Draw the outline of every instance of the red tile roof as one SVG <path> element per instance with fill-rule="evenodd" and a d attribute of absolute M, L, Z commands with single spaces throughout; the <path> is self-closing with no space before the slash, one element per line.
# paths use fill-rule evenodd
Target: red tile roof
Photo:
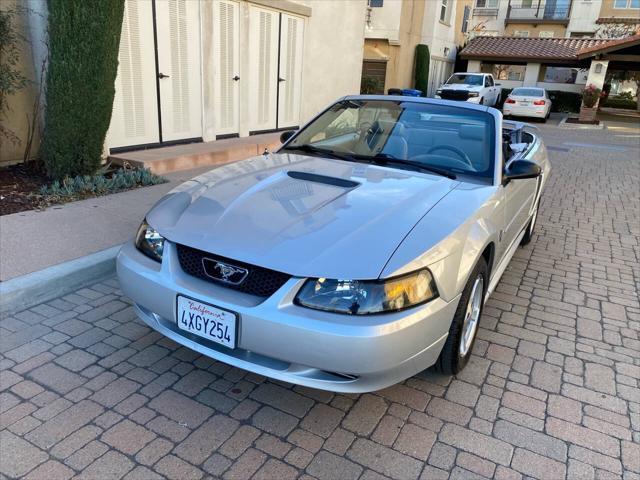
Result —
<path fill-rule="evenodd" d="M 640 34 L 621 39 L 571 38 L 539 38 L 517 37 L 496 37 L 482 36 L 472 39 L 460 52 L 461 57 L 465 59 L 507 59 L 524 61 L 531 60 L 579 60 L 586 57 L 593 56 L 599 52 L 620 48 L 640 42 Z"/>

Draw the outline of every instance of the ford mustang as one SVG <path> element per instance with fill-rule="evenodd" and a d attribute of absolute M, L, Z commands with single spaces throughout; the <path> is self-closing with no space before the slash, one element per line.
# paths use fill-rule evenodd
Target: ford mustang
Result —
<path fill-rule="evenodd" d="M 208 357 L 264 376 L 310 387 L 341 392 L 373 391 L 392 385 L 430 367 L 447 374 L 457 374 L 469 361 L 485 304 L 518 247 L 532 240 L 540 198 L 550 170 L 546 149 L 535 128 L 519 123 L 503 122 L 501 113 L 494 108 L 445 100 L 392 96 L 348 96 L 339 100 L 295 132 L 283 132 L 280 150 L 214 169 L 173 189 L 148 212 L 134 239 L 124 245 L 117 258 L 117 269 L 123 292 L 133 300 L 138 316 L 159 333 Z"/>

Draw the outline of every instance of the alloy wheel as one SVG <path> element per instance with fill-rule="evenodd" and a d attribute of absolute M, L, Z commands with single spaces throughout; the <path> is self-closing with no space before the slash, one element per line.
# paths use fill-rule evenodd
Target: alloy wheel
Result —
<path fill-rule="evenodd" d="M 466 309 L 464 321 L 462 329 L 459 347 L 459 354 L 462 358 L 468 354 L 476 334 L 481 312 L 484 288 L 484 278 L 481 274 L 475 279 Z"/>

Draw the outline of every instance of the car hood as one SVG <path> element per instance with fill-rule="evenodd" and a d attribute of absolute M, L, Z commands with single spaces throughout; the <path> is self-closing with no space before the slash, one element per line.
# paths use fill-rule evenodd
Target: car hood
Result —
<path fill-rule="evenodd" d="M 394 251 L 417 222 L 441 199 L 459 183 L 440 176 L 380 166 L 293 154 L 271 154 L 256 157 L 215 169 L 180 186 L 169 193 L 147 215 L 148 222 L 170 241 L 186 245 L 225 257 L 303 277 L 351 278 L 362 279 L 377 278 Z"/>
<path fill-rule="evenodd" d="M 453 90 L 474 91 L 478 90 L 478 91 L 482 89 L 482 86 L 463 84 L 446 84 L 441 87 L 441 89 Z"/>

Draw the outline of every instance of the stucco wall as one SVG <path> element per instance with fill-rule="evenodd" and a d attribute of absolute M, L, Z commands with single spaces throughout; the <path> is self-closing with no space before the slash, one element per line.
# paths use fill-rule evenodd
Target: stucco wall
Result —
<path fill-rule="evenodd" d="M 598 19 L 603 0 L 573 0 L 570 20 L 567 29 L 569 37 L 572 32 L 591 33 L 595 32 L 597 28 L 596 21 Z"/>
<path fill-rule="evenodd" d="M 369 12 L 367 16 L 369 20 L 365 30 L 365 37 L 375 39 L 386 39 L 393 43 L 400 41 L 400 34 L 403 0 L 385 0 L 382 7 L 376 7 L 368 8 Z"/>
<path fill-rule="evenodd" d="M 32 114 L 34 102 L 37 91 L 35 84 L 30 83 L 23 89 L 8 99 L 8 110 L 0 120 L 4 127 L 12 131 L 18 138 L 18 143 L 13 143 L 0 135 L 0 165 L 7 165 L 23 161 L 25 142 L 27 138 L 28 124 L 27 116 Z M 30 43 L 21 42 L 18 68 L 25 77 L 32 82 L 35 78 L 34 66 Z M 16 22 L 15 26 L 16 30 L 21 36 L 28 38 L 28 30 L 26 17 L 22 14 L 15 16 Z M 1 10 L 15 9 L 18 2 L 14 0 L 1 0 L 0 5 Z M 38 153 L 36 147 L 40 139 L 34 138 L 34 150 L 31 156 L 35 157 Z"/>
<path fill-rule="evenodd" d="M 392 0 L 384 2 L 385 8 L 393 8 L 400 13 L 400 21 L 395 41 L 372 38 L 372 30 L 367 28 L 364 33 L 366 37 L 365 58 L 374 59 L 380 59 L 380 53 L 384 52 L 388 60 L 387 65 L 385 88 L 413 88 L 414 84 L 413 76 L 416 45 L 422 42 L 422 26 L 425 2 Z M 381 8 L 372 8 L 375 15 Z"/>
<path fill-rule="evenodd" d="M 301 123 L 305 122 L 340 96 L 359 93 L 362 67 L 364 39 L 364 22 L 366 10 L 366 0 L 309 0 L 304 3 L 312 7 L 312 15 L 308 17 L 305 33 L 301 117 Z"/>

